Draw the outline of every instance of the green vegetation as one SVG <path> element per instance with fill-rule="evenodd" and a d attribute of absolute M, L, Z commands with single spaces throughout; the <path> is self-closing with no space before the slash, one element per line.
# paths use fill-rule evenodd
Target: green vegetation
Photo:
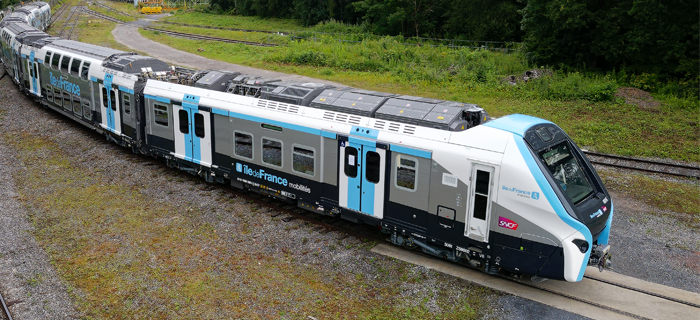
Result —
<path fill-rule="evenodd" d="M 192 11 L 188 12 L 178 12 L 161 20 L 166 21 L 190 24 L 204 25 L 216 27 L 242 29 L 251 30 L 274 31 L 274 32 L 283 31 L 304 30 L 305 28 L 295 21 L 288 19 L 262 18 L 250 16 L 235 16 L 235 20 L 232 15 L 225 15 L 215 14 L 198 11 Z"/>
<path fill-rule="evenodd" d="M 562 71 L 513 86 L 506 81 L 510 75 L 521 75 L 532 67 L 520 52 L 508 54 L 483 50 L 401 45 L 391 37 L 356 44 L 341 42 L 332 37 L 322 37 L 314 41 L 289 42 L 287 46 L 267 48 L 180 39 L 141 30 L 144 36 L 181 50 L 218 60 L 330 80 L 365 89 L 476 103 L 482 106 L 494 117 L 517 113 L 529 114 L 553 121 L 565 129 L 579 144 L 602 152 L 638 156 L 653 156 L 700 162 L 699 128 L 697 118 L 700 104 L 698 100 L 657 93 L 654 98 L 660 102 L 657 107 L 647 108 L 627 103 L 613 95 L 621 84 L 616 74 L 605 76 L 594 74 Z"/>
<path fill-rule="evenodd" d="M 78 41 L 89 43 L 118 50 L 127 51 L 134 51 L 117 42 L 112 35 L 111 32 L 117 24 L 106 20 L 91 16 L 87 19 L 80 19 L 77 28 Z"/>
<path fill-rule="evenodd" d="M 651 210 L 650 214 L 664 215 L 677 220 L 691 228 L 696 229 L 700 228 L 700 200 L 699 185 L 697 181 L 687 181 L 683 182 L 669 181 L 662 178 L 652 177 L 641 174 L 624 174 L 606 170 L 599 171 L 607 189 L 614 190 L 623 193 L 626 197 L 630 197 L 650 206 L 661 210 Z"/>

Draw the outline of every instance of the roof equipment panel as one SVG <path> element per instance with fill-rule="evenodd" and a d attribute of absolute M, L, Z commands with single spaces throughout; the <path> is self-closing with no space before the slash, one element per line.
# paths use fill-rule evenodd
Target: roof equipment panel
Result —
<path fill-rule="evenodd" d="M 326 89 L 311 102 L 310 106 L 316 108 L 359 115 L 369 117 L 374 117 L 377 109 L 385 103 L 389 98 L 399 96 L 395 94 L 376 92 L 351 88 L 335 88 L 333 89 Z"/>

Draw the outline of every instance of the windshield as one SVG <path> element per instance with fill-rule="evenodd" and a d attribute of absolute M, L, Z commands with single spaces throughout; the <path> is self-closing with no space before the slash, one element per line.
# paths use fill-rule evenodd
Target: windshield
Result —
<path fill-rule="evenodd" d="M 570 151 L 570 147 L 568 143 L 564 142 L 546 151 L 541 152 L 540 156 L 551 173 L 562 189 L 575 205 L 585 199 L 593 190 L 582 169 L 580 164 Z"/>

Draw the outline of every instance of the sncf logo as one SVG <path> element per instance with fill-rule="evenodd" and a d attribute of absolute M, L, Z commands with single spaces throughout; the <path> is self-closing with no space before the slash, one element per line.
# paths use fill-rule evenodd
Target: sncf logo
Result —
<path fill-rule="evenodd" d="M 502 227 L 513 230 L 517 230 L 519 224 L 509 219 L 503 217 L 499 217 L 499 221 L 498 225 L 501 227 Z"/>

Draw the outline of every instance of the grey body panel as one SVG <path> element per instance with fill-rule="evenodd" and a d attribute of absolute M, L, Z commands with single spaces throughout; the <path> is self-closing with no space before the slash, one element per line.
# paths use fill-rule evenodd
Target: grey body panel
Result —
<path fill-rule="evenodd" d="M 146 132 L 151 135 L 157 136 L 169 140 L 174 140 L 174 131 L 173 127 L 174 123 L 173 116 L 173 110 L 172 103 L 166 103 L 157 101 L 152 99 L 146 98 L 145 106 L 146 122 Z M 168 118 L 168 127 L 155 123 L 155 117 L 154 104 L 158 104 L 167 106 Z M 151 143 L 150 141 L 147 143 Z"/>
<path fill-rule="evenodd" d="M 227 118 L 216 114 L 215 119 L 215 134 L 214 141 L 218 153 L 224 154 L 232 158 L 232 161 L 241 161 L 273 169 L 288 174 L 301 177 L 315 181 L 320 181 L 320 177 L 321 163 L 320 159 L 321 153 L 321 137 L 318 135 L 301 132 L 292 129 L 284 128 L 282 132 L 262 128 L 260 122 L 245 120 L 231 117 Z M 312 176 L 292 170 L 292 148 L 296 145 L 313 148 L 315 152 L 314 171 L 314 175 Z M 282 167 L 271 165 L 262 161 L 262 137 L 282 141 Z M 253 135 L 253 160 L 233 154 L 233 140 L 234 132 L 241 132 Z"/>
<path fill-rule="evenodd" d="M 427 211 L 429 206 L 430 186 L 430 168 L 432 160 L 424 158 L 407 155 L 397 152 L 392 152 L 390 164 L 391 176 L 391 181 L 389 181 L 389 201 L 393 202 L 424 211 Z M 411 191 L 397 187 L 396 183 L 397 171 L 397 155 L 401 155 L 405 157 L 417 160 L 418 165 L 415 182 L 415 190 Z M 436 207 L 433 211 L 437 211 Z"/>
<path fill-rule="evenodd" d="M 322 140 L 323 145 L 322 162 L 322 167 L 323 169 L 322 174 L 324 183 L 336 186 L 338 185 L 338 140 L 336 139 L 327 138 L 323 137 Z"/>
<path fill-rule="evenodd" d="M 549 245 L 558 246 L 562 246 L 554 235 L 537 225 L 529 221 L 524 217 L 501 206 L 497 202 L 492 202 L 491 206 L 492 210 L 491 214 L 490 229 L 495 230 L 503 234 Z M 498 226 L 499 216 L 518 222 L 517 230 L 512 230 Z"/>
<path fill-rule="evenodd" d="M 432 160 L 430 171 L 431 176 L 430 183 L 430 195 L 428 212 L 433 215 L 438 214 L 438 205 L 455 210 L 456 221 L 463 223 L 466 221 L 466 214 L 468 207 L 468 185 L 457 178 L 457 187 L 449 185 L 443 184 L 443 174 L 450 174 L 446 169 L 434 160 Z"/>

